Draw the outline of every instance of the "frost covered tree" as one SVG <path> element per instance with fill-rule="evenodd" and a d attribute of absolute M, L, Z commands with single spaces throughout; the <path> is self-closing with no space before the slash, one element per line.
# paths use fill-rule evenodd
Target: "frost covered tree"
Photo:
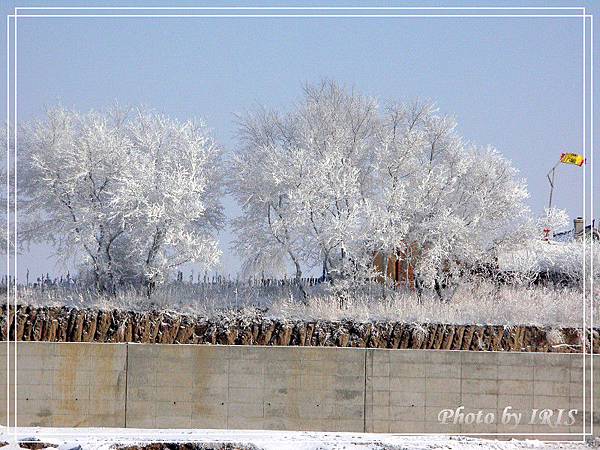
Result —
<path fill-rule="evenodd" d="M 232 157 L 229 184 L 229 189 L 242 205 L 244 216 L 233 219 L 233 226 L 237 233 L 237 239 L 233 242 L 243 259 L 247 270 L 266 271 L 270 273 L 280 274 L 289 263 L 293 264 L 297 281 L 302 277 L 301 259 L 304 250 L 302 241 L 296 232 L 299 226 L 296 206 L 289 194 L 294 188 L 302 183 L 306 165 L 301 154 L 295 152 L 291 135 L 288 134 L 288 128 L 292 128 L 294 124 L 284 124 L 282 119 L 278 115 L 261 110 L 240 120 L 240 150 Z"/>
<path fill-rule="evenodd" d="M 402 257 L 414 266 L 422 283 L 439 288 L 441 278 L 473 265 L 488 257 L 495 245 L 514 236 L 520 222 L 529 212 L 523 203 L 528 191 L 510 162 L 492 148 L 481 149 L 464 141 L 455 131 L 455 120 L 438 114 L 431 104 L 395 104 L 381 112 L 376 101 L 331 81 L 305 87 L 302 100 L 288 113 L 261 112 L 244 116 L 240 122 L 240 146 L 234 158 L 230 188 L 242 206 L 242 215 L 235 220 L 236 247 L 250 266 L 262 269 L 267 265 L 285 268 L 286 259 L 295 265 L 297 278 L 305 268 L 322 265 L 324 273 L 338 286 L 346 287 L 374 277 L 373 258 L 375 253 Z"/>
<path fill-rule="evenodd" d="M 323 275 L 339 285 L 345 283 L 357 283 L 371 270 L 372 262 L 367 247 L 371 230 L 369 221 L 374 180 L 372 163 L 375 149 L 377 122 L 377 105 L 375 101 L 356 92 L 348 92 L 334 83 L 323 83 L 308 87 L 304 90 L 305 98 L 288 120 L 295 126 L 294 141 L 295 151 L 300 151 L 306 167 L 302 182 L 293 193 L 297 213 L 303 222 L 298 234 L 302 239 L 305 250 L 305 260 L 309 265 L 322 264 Z"/>
<path fill-rule="evenodd" d="M 543 233 L 543 237 L 550 237 L 555 232 L 566 226 L 568 223 L 568 215 L 566 211 L 562 209 L 552 207 L 550 208 L 545 208 L 544 213 L 537 221 L 537 227 L 540 232 Z"/>
<path fill-rule="evenodd" d="M 2 205 L 2 211 L 0 214 L 0 249 L 5 255 L 9 250 L 14 250 L 13 241 L 14 243 L 13 232 L 13 223 L 8 223 L 10 211 L 14 211 L 13 206 L 13 201 L 14 197 L 10 196 L 11 203 L 6 203 L 9 198 L 9 194 L 12 190 L 14 180 L 7 180 L 8 172 L 5 167 L 0 173 L 0 205 Z"/>
<path fill-rule="evenodd" d="M 189 261 L 213 265 L 220 255 L 215 236 L 224 221 L 220 202 L 222 173 L 220 165 L 221 151 L 203 124 L 189 121 L 181 122 L 142 109 L 126 110 L 116 107 L 108 111 L 81 113 L 60 108 L 49 109 L 44 119 L 26 124 L 19 133 L 19 216 L 24 222 L 19 230 L 24 241 L 42 240 L 56 244 L 59 256 L 82 257 L 98 291 L 113 292 L 119 284 L 144 285 L 150 293 L 154 285 L 164 279 L 172 268 Z"/>
<path fill-rule="evenodd" d="M 162 282 L 172 269 L 189 262 L 200 263 L 206 267 L 216 266 L 221 253 L 218 247 L 216 232 L 225 224 L 221 203 L 223 189 L 222 182 L 221 151 L 204 124 L 191 121 L 181 122 L 150 112 L 138 111 L 128 126 L 128 136 L 132 144 L 128 157 L 130 163 L 121 172 L 111 205 L 114 210 L 125 214 L 124 222 L 132 225 L 125 244 L 119 248 L 122 267 L 130 270 L 134 267 L 134 274 L 143 274 L 144 284 L 151 288 L 158 282 Z M 135 262 L 136 266 L 126 261 Z"/>
<path fill-rule="evenodd" d="M 463 140 L 455 131 L 456 123 L 451 117 L 438 115 L 433 105 L 415 103 L 411 105 L 394 105 L 387 110 L 382 121 L 381 138 L 377 154 L 381 184 L 384 188 L 381 196 L 385 221 L 391 224 L 384 236 L 382 250 L 393 248 L 415 266 L 420 281 L 433 286 L 439 291 L 441 280 L 482 262 L 493 256 L 492 249 L 504 241 L 517 239 L 517 232 L 526 225 L 529 211 L 524 202 L 528 194 L 524 182 L 518 178 L 518 173 L 508 160 L 491 147 L 481 149 Z"/>
<path fill-rule="evenodd" d="M 332 82 L 305 87 L 303 101 L 289 114 L 280 114 L 263 110 L 240 119 L 240 146 L 232 162 L 230 189 L 242 206 L 242 215 L 233 221 L 237 236 L 235 246 L 250 268 L 257 270 L 283 270 L 290 262 L 294 267 L 297 281 L 302 275 L 302 267 L 322 266 L 324 276 L 340 281 L 348 278 L 360 268 L 370 269 L 371 262 L 364 259 L 369 230 L 367 224 L 370 193 L 373 189 L 372 162 L 376 136 L 377 108 L 375 101 L 354 92 L 349 93 Z"/>

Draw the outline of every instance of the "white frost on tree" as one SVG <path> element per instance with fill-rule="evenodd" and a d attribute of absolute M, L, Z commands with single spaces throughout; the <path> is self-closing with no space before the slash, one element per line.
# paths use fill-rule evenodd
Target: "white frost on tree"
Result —
<path fill-rule="evenodd" d="M 376 139 L 377 105 L 373 100 L 356 93 L 348 93 L 333 83 L 305 87 L 303 100 L 289 115 L 262 111 L 248 115 L 240 120 L 240 147 L 232 162 L 230 188 L 242 207 L 242 216 L 234 220 L 234 228 L 237 234 L 235 246 L 250 268 L 256 270 L 280 270 L 290 263 L 294 266 L 296 279 L 301 279 L 303 267 L 322 267 L 325 275 L 340 281 L 348 278 L 360 268 L 371 268 L 371 261 L 365 260 L 365 247 L 368 241 L 369 200 L 373 188 L 373 159 Z"/>
<path fill-rule="evenodd" d="M 229 173 L 229 189 L 241 204 L 244 212 L 243 216 L 233 220 L 232 224 L 237 233 L 237 238 L 234 244 L 243 259 L 248 271 L 264 271 L 276 274 L 283 272 L 289 262 L 293 263 L 297 279 L 302 276 L 301 263 L 303 244 L 295 232 L 301 224 L 292 199 L 288 195 L 302 182 L 307 167 L 301 152 L 295 152 L 292 137 L 286 131 L 294 124 L 283 124 L 281 117 L 263 110 L 248 116 L 240 124 L 239 134 L 241 145 L 237 154 L 233 156 Z"/>
<path fill-rule="evenodd" d="M 552 207 L 550 208 L 545 208 L 542 216 L 538 218 L 537 223 L 538 230 L 544 234 L 541 236 L 550 238 L 556 232 L 567 225 L 569 221 L 569 217 L 566 211 L 562 209 Z"/>
<path fill-rule="evenodd" d="M 261 112 L 244 116 L 240 122 L 241 143 L 232 166 L 230 188 L 242 207 L 242 215 L 235 220 L 236 247 L 250 266 L 261 269 L 270 265 L 285 267 L 286 258 L 295 265 L 297 277 L 307 268 L 322 266 L 335 285 L 354 285 L 373 276 L 373 257 L 376 252 L 388 255 L 396 254 L 412 261 L 421 280 L 431 286 L 445 273 L 467 268 L 488 258 L 494 246 L 512 237 L 528 214 L 524 201 L 527 191 L 515 168 L 493 148 L 480 149 L 466 142 L 456 132 L 454 119 L 439 114 L 431 104 L 396 104 L 381 112 L 375 100 L 330 82 L 306 87 L 302 101 L 287 113 Z"/>
<path fill-rule="evenodd" d="M 438 115 L 433 105 L 415 103 L 411 105 L 394 105 L 385 113 L 382 128 L 382 138 L 378 153 L 379 172 L 384 189 L 383 204 L 387 206 L 386 212 L 397 218 L 392 246 L 413 260 L 421 279 L 428 284 L 434 283 L 447 274 L 484 262 L 491 254 L 490 250 L 502 242 L 515 238 L 515 225 L 525 224 L 529 213 L 524 201 L 527 196 L 526 184 L 518 178 L 518 173 L 508 160 L 491 147 L 481 149 L 463 140 L 455 131 L 456 123 L 452 118 Z"/>
<path fill-rule="evenodd" d="M 19 134 L 19 189 L 20 215 L 25 221 L 20 233 L 24 240 L 45 240 L 56 244 L 58 255 L 82 256 L 98 290 L 111 292 L 120 284 L 143 284 L 150 292 L 153 286 L 164 279 L 173 268 L 190 260 L 212 266 L 220 256 L 215 235 L 224 222 L 220 201 L 222 172 L 220 167 L 221 151 L 203 124 L 189 121 L 181 122 L 142 109 L 126 110 L 115 107 L 109 111 L 82 113 L 59 108 L 49 110 L 45 119 L 26 124 Z"/>

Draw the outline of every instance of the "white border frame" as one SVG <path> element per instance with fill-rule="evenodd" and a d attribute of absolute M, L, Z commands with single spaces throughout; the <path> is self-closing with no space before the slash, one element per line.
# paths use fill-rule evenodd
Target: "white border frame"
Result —
<path fill-rule="evenodd" d="M 6 89 L 7 99 L 6 111 L 7 117 L 6 127 L 7 135 L 6 147 L 7 167 L 10 167 L 10 106 L 11 102 L 10 49 L 10 24 L 13 19 L 13 58 L 14 62 L 13 87 L 13 101 L 14 185 L 14 281 L 13 292 L 15 313 L 17 306 L 17 194 L 17 135 L 18 131 L 17 86 L 17 30 L 17 18 L 80 18 L 219 18 L 387 18 L 440 18 L 444 17 L 467 18 L 555 18 L 582 17 L 583 71 L 582 89 L 583 107 L 582 153 L 586 156 L 588 106 L 586 100 L 589 92 L 590 134 L 589 138 L 590 154 L 590 213 L 593 218 L 593 73 L 593 15 L 587 13 L 585 7 L 527 7 L 523 6 L 479 7 L 454 7 L 432 6 L 427 7 L 339 6 L 249 6 L 195 7 L 180 6 L 166 7 L 152 6 L 146 7 L 110 6 L 88 7 L 65 6 L 49 7 L 15 7 L 13 14 L 7 15 L 6 51 L 7 71 Z M 227 10 L 232 11 L 395 11 L 439 11 L 579 11 L 579 14 L 413 14 L 225 14 L 34 14 L 19 14 L 19 10 L 31 11 L 197 11 Z M 583 433 L 396 433 L 390 433 L 395 435 L 515 436 L 582 436 L 582 441 L 593 434 L 593 307 L 593 275 L 590 279 L 591 296 L 590 303 L 590 325 L 586 328 L 586 255 L 585 251 L 586 237 L 584 231 L 583 242 L 583 293 L 582 310 L 584 343 L 590 341 L 590 415 L 589 432 L 586 431 L 586 345 L 583 345 L 583 415 Z M 15 439 L 18 427 L 17 415 L 17 321 L 15 315 L 14 324 L 14 427 L 10 426 L 10 359 L 9 320 L 7 320 L 7 429 L 14 428 Z M 7 275 L 10 275 L 10 180 L 7 176 L 7 236 Z M 586 168 L 584 164 L 583 173 L 583 193 L 582 197 L 584 228 L 586 224 Z M 10 279 L 7 284 L 7 317 L 10 313 Z M 593 273 L 592 245 L 594 240 L 590 238 L 590 273 Z M 589 59 L 586 49 L 589 18 Z M 590 74 L 588 86 L 586 78 L 588 61 Z"/>

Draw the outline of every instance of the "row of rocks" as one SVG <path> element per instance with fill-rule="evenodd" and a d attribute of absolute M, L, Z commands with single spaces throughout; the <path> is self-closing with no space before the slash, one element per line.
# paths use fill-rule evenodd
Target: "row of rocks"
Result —
<path fill-rule="evenodd" d="M 0 338 L 6 341 L 7 317 L 10 329 L 8 339 L 15 339 L 15 320 L 16 324 L 16 339 L 22 341 L 75 342 L 134 342 L 139 343 L 310 346 L 364 347 L 373 348 L 430 349 L 489 351 L 567 352 L 582 352 L 583 336 L 582 330 L 577 328 L 547 328 L 535 326 L 463 325 L 392 322 L 316 321 L 289 320 L 270 318 L 258 311 L 229 314 L 210 318 L 163 311 L 136 311 L 81 309 L 74 307 L 39 307 L 20 305 L 15 311 L 11 306 L 8 316 L 4 305 L 0 319 Z M 588 334 L 586 350 L 600 353 L 600 328 L 594 328 L 592 340 Z"/>

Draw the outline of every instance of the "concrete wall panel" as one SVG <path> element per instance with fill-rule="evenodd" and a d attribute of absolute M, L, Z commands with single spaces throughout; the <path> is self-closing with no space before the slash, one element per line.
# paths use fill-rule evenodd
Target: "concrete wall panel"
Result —
<path fill-rule="evenodd" d="M 366 431 L 420 433 L 424 430 L 445 433 L 581 433 L 583 412 L 583 364 L 582 355 L 570 354 L 545 354 L 443 351 L 369 350 L 367 360 Z M 575 423 L 571 426 L 543 423 L 539 420 L 530 423 L 533 410 L 550 409 L 555 420 L 561 409 L 579 409 Z M 494 423 L 467 423 L 465 419 L 440 423 L 440 411 L 445 410 L 455 410 L 462 405 L 461 414 L 493 414 Z M 501 422 L 506 407 L 512 408 L 508 412 L 521 414 L 520 424 Z M 588 413 L 590 395 L 588 391 L 586 404 Z M 600 390 L 595 388 L 596 399 Z M 595 373 L 593 378 L 598 379 L 599 374 Z M 591 376 L 588 372 L 588 385 Z"/>
<path fill-rule="evenodd" d="M 125 407 L 127 349 L 125 345 L 113 344 L 47 343 L 43 342 L 19 342 L 17 346 L 17 425 L 22 426 L 98 426 L 125 427 Z M 10 371 L 7 378 L 6 342 L 0 348 L 0 400 L 6 400 L 8 384 L 10 391 L 10 421 L 14 425 L 14 343 L 10 343 Z M 6 408 L 0 408 L 0 423 L 7 424 Z"/>

